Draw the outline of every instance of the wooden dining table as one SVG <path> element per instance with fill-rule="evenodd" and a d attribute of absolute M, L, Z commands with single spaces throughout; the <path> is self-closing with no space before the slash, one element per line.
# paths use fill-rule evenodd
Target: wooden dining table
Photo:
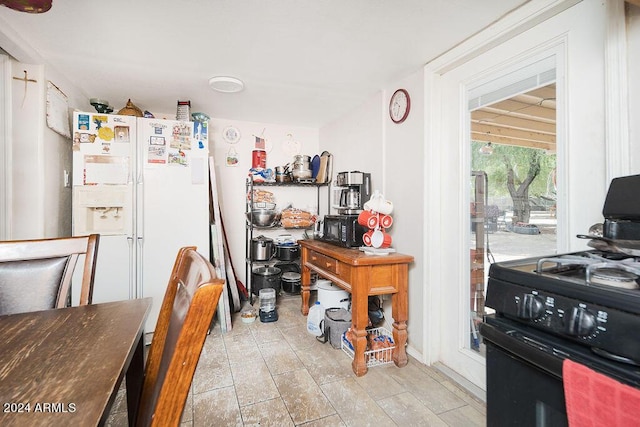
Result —
<path fill-rule="evenodd" d="M 0 316 L 0 426 L 48 426 L 63 425 L 86 426 L 103 425 L 106 421 L 124 377 L 126 381 L 129 424 L 133 425 L 140 397 L 144 372 L 144 347 L 143 330 L 151 305 L 151 298 L 146 298 Z"/>

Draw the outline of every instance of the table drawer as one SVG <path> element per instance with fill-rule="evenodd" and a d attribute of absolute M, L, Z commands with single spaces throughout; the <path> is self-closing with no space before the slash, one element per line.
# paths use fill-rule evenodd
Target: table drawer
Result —
<path fill-rule="evenodd" d="M 309 251 L 308 258 L 308 262 L 321 269 L 334 274 L 338 273 L 338 267 L 339 263 L 337 260 L 314 251 Z"/>

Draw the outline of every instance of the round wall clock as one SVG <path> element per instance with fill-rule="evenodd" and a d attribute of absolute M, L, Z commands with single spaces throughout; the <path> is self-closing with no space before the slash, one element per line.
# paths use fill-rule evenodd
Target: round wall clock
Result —
<path fill-rule="evenodd" d="M 389 112 L 391 120 L 395 123 L 402 123 L 407 117 L 410 111 L 410 97 L 408 93 L 405 89 L 397 89 L 391 97 L 389 107 Z"/>
<path fill-rule="evenodd" d="M 228 143 L 233 144 L 237 143 L 240 139 L 241 135 L 239 130 L 236 127 L 232 126 L 227 126 L 227 127 L 223 129 L 222 133 L 223 137 Z"/>

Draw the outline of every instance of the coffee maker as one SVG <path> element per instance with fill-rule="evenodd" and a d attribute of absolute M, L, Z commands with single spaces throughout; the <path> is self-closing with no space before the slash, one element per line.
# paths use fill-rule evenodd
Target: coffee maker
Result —
<path fill-rule="evenodd" d="M 334 206 L 340 215 L 356 215 L 362 212 L 364 204 L 370 199 L 371 193 L 371 177 L 370 173 L 365 173 L 358 171 L 342 172 L 337 174 L 335 187 L 334 200 Z"/>

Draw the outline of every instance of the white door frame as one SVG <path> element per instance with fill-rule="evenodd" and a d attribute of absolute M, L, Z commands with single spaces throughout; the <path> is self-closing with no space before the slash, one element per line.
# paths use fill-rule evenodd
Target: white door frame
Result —
<path fill-rule="evenodd" d="M 9 240 L 11 227 L 11 201 L 12 197 L 11 184 L 12 169 L 11 166 L 11 128 L 10 124 L 11 112 L 11 62 L 9 56 L 0 53 L 0 101 L 3 105 L 0 109 L 0 240 Z"/>
<path fill-rule="evenodd" d="M 465 350 L 468 298 L 464 298 L 469 272 L 468 233 L 462 228 L 468 222 L 468 206 L 464 206 L 468 180 L 463 180 L 464 172 L 468 170 L 468 112 L 465 102 L 468 85 L 483 77 L 481 73 L 498 72 L 510 63 L 512 65 L 547 49 L 558 49 L 567 52 L 567 60 L 595 57 L 604 62 L 604 55 L 596 48 L 593 51 L 583 52 L 590 37 L 607 39 L 618 33 L 609 16 L 613 12 L 617 22 L 621 8 L 613 8 L 594 0 L 579 1 L 532 1 L 483 34 L 484 39 L 473 39 L 425 66 L 425 306 L 429 318 L 425 319 L 424 353 L 427 364 L 442 363 L 478 388 L 487 389 L 484 375 L 484 358 L 471 350 Z M 611 175 L 613 169 L 623 171 L 618 155 L 625 150 L 624 138 L 605 142 L 605 117 L 607 123 L 625 122 L 624 108 L 612 108 L 625 102 L 609 90 L 595 97 L 587 113 L 603 116 L 602 123 L 591 124 L 596 130 L 589 136 L 576 122 L 576 116 L 581 117 L 584 125 L 584 111 L 573 112 L 575 106 L 581 104 L 582 98 L 575 95 L 584 89 L 585 81 L 576 82 L 577 64 L 557 64 L 571 70 L 566 79 L 572 78 L 571 82 L 557 81 L 558 91 L 572 92 L 572 118 L 568 111 L 569 106 L 558 96 L 558 139 L 567 141 L 572 160 L 559 152 L 559 178 L 568 184 L 559 198 L 566 197 L 565 211 L 558 211 L 559 224 L 565 224 L 563 234 L 558 236 L 558 250 L 581 250 L 584 243 L 576 242 L 576 231 L 583 232 L 600 217 L 602 198 L 609 183 L 605 175 Z M 602 164 L 590 165 L 597 171 L 588 176 L 590 192 L 597 197 L 585 201 L 585 191 L 579 183 L 586 175 L 574 162 L 584 162 L 585 151 L 602 157 Z M 496 57 L 492 67 L 485 64 L 479 70 L 460 72 L 476 58 L 485 60 L 498 52 L 506 40 L 519 40 L 521 50 L 515 50 L 513 56 L 503 51 Z M 597 18 L 604 16 L 603 9 L 607 9 L 607 31 L 589 33 L 572 13 L 586 13 Z M 576 5 L 575 11 L 566 16 L 575 18 L 564 30 L 554 28 L 544 21 Z M 607 89 L 611 79 L 605 79 L 597 62 L 593 69 L 585 71 L 596 88 L 603 86 Z M 540 24 L 541 30 L 529 43 L 529 34 L 517 39 L 515 37 Z M 620 75 L 614 71 L 625 63 L 621 60 L 608 65 L 607 75 Z M 625 83 L 617 83 L 616 93 L 627 90 Z M 458 84 L 456 95 L 452 91 Z"/>

